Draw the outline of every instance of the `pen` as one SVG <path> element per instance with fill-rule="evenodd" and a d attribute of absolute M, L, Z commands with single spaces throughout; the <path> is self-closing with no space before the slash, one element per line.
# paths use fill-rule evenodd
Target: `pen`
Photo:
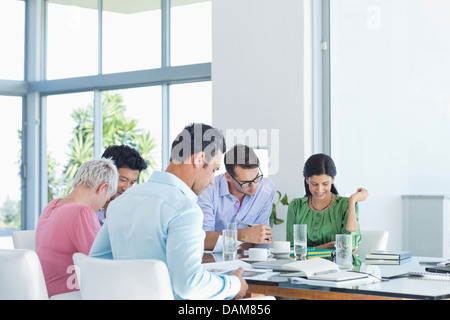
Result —
<path fill-rule="evenodd" d="M 252 227 L 256 225 L 254 224 L 252 224 L 241 221 L 237 219 L 235 219 L 236 222 L 242 225 L 248 227 Z"/>

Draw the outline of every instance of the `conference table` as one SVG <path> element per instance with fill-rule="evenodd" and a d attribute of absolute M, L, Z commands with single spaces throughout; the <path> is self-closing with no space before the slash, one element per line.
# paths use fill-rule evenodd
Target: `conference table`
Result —
<path fill-rule="evenodd" d="M 312 300 L 393 300 L 412 299 L 433 300 L 450 299 L 450 276 L 431 275 L 425 271 L 426 267 L 431 266 L 445 259 L 413 256 L 408 262 L 400 265 L 367 265 L 363 262 L 359 267 L 357 271 L 372 274 L 364 280 L 338 283 L 286 277 L 279 273 L 269 273 L 265 276 L 254 279 L 246 278 L 249 287 L 248 292 L 251 296 L 266 295 L 289 298 Z M 220 260 L 220 255 L 216 255 L 212 259 L 209 254 L 205 254 L 203 262 L 211 262 Z M 418 277 L 417 273 L 425 273 L 426 275 Z"/>

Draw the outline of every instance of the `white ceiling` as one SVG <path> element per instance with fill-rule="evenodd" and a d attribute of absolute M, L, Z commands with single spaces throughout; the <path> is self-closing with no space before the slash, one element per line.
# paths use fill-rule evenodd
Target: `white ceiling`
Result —
<path fill-rule="evenodd" d="M 133 13 L 158 9 L 160 9 L 161 5 L 161 0 L 103 0 L 103 10 L 108 11 L 122 13 Z M 98 0 L 48 0 L 48 2 L 60 4 L 65 5 L 74 5 L 85 8 L 97 9 Z M 172 6 L 177 6 L 209 1 L 211 0 L 172 0 Z"/>

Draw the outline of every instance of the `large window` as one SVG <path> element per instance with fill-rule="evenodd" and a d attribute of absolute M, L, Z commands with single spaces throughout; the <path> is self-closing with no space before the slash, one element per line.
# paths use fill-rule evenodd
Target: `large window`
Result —
<path fill-rule="evenodd" d="M 2 0 L 0 3 L 0 41 L 1 45 L 0 56 L 0 79 L 23 80 L 24 76 L 24 44 L 25 10 L 24 2 L 15 0 Z"/>
<path fill-rule="evenodd" d="M 200 0 L 172 0 L 171 22 L 171 65 L 180 65 L 207 62 L 211 61 L 212 53 L 212 40 L 211 33 L 212 29 L 211 12 L 211 1 Z"/>
<path fill-rule="evenodd" d="M 171 123 L 171 133 L 170 140 L 173 141 L 177 135 L 188 123 L 199 122 L 210 124 L 212 120 L 212 110 L 211 106 L 212 102 L 211 82 L 200 82 L 196 83 L 172 85 L 170 91 L 171 111 L 170 115 Z"/>
<path fill-rule="evenodd" d="M 390 239 L 396 248 L 401 248 L 401 235 L 402 217 L 401 194 L 450 194 L 450 173 L 448 169 L 450 161 L 450 149 L 447 142 L 450 137 L 450 59 L 450 41 L 446 35 L 450 33 L 450 2 L 446 0 L 388 0 L 380 1 L 358 0 L 331 1 L 331 44 L 331 153 L 336 161 L 339 175 L 338 183 L 344 193 L 353 193 L 359 185 L 370 189 L 371 196 L 367 203 L 362 204 L 365 212 L 360 216 L 362 229 L 375 228 L 391 229 Z"/>
<path fill-rule="evenodd" d="M 8 192 L 0 192 L 1 202 L 20 211 L 20 203 L 27 219 L 15 220 L 13 228 L 33 228 L 44 206 L 53 198 L 62 196 L 69 191 L 77 166 L 88 158 L 101 155 L 109 144 L 127 143 L 138 149 L 151 166 L 140 180 L 146 179 L 152 170 L 164 169 L 169 159 L 172 130 L 178 131 L 190 121 L 211 122 L 211 0 L 137 0 L 129 1 L 107 0 L 27 0 L 2 0 L 0 4 L 0 41 L 5 44 L 0 53 L 0 93 L 6 95 L 0 102 L 0 106 L 8 110 L 8 117 L 0 128 L 1 135 L 9 137 L 8 142 L 17 144 L 2 164 L 9 181 L 17 181 L 17 187 L 8 186 Z M 28 169 L 23 176 L 25 192 L 21 193 L 20 166 Z M 22 126 L 26 129 L 21 141 L 11 138 L 21 135 Z M 2 210 L 0 229 L 5 227 Z"/>
<path fill-rule="evenodd" d="M 102 98 L 103 102 L 103 146 L 102 151 L 110 145 L 125 144 L 132 146 L 137 150 L 148 164 L 149 168 L 144 172 L 141 173 L 138 182 L 146 181 L 152 170 L 162 170 L 162 148 L 161 144 L 162 138 L 161 134 L 162 130 L 161 123 L 161 86 L 153 86 L 151 87 L 140 87 L 140 88 L 103 92 Z"/>
<path fill-rule="evenodd" d="M 180 80 L 180 75 L 166 70 L 173 65 L 178 66 L 211 61 L 211 1 L 199 0 L 178 1 L 138 0 L 127 2 L 113 0 L 89 1 L 47 0 L 47 64 L 46 73 L 48 79 L 72 78 L 72 87 L 62 85 L 58 90 L 59 81 L 53 82 L 59 94 L 50 93 L 47 97 L 47 134 L 49 201 L 53 195 L 50 191 L 62 188 L 52 186 L 55 175 L 52 165 L 56 166 L 67 187 L 59 192 L 68 192 L 76 170 L 81 163 L 96 154 L 96 145 L 101 145 L 100 153 L 110 144 L 127 144 L 136 148 L 150 165 L 149 170 L 141 175 L 140 181 L 144 181 L 152 170 L 162 170 L 166 164 L 173 130 L 178 131 L 189 122 L 198 121 L 211 122 L 211 95 L 210 74 L 198 79 L 194 68 L 194 77 L 183 71 L 179 74 L 187 80 Z M 90 75 L 103 75 L 93 86 L 90 93 L 66 94 L 65 91 L 89 89 Z M 62 125 L 66 133 L 57 136 L 51 131 Z M 55 159 L 50 156 L 63 150 L 67 150 Z M 98 134 L 94 126 L 102 126 L 102 134 Z M 131 72 L 145 71 L 149 74 L 136 73 L 136 78 Z M 107 75 L 117 74 L 112 78 Z"/>
<path fill-rule="evenodd" d="M 21 174 L 20 176 L 22 161 L 21 163 L 22 117 L 22 99 L 19 97 L 12 97 L 0 96 L 0 110 L 5 116 L 0 117 L 0 126 L 2 134 L 4 138 L 2 142 L 2 155 L 0 158 L 0 172 L 3 182 L 0 186 L 0 230 L 5 229 L 15 229 L 20 228 L 21 224 Z"/>
<path fill-rule="evenodd" d="M 48 192 L 48 201 L 64 196 L 71 190 L 76 171 L 82 163 L 94 156 L 94 107 L 94 95 L 91 91 L 86 93 L 79 93 L 56 95 L 47 97 L 47 146 Z"/>
<path fill-rule="evenodd" d="M 161 0 L 145 0 L 133 1 L 132 5 L 128 4 L 129 1 L 103 0 L 103 22 L 102 33 L 103 37 L 102 46 L 103 59 L 102 68 L 103 73 L 108 73 L 156 68 L 161 66 Z"/>
<path fill-rule="evenodd" d="M 47 79 L 64 78 L 97 74 L 98 70 L 98 21 L 97 0 L 82 1 L 88 5 L 88 8 L 75 5 L 75 2 L 68 5 L 59 4 L 53 2 L 65 2 L 49 0 L 47 8 L 47 48 L 46 52 L 47 60 Z"/>

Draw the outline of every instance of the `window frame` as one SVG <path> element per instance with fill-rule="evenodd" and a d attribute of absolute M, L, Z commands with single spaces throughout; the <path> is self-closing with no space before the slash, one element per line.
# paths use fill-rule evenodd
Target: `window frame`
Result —
<path fill-rule="evenodd" d="M 17 0 L 25 2 L 25 70 L 24 81 L 0 80 L 0 94 L 5 95 L 23 96 L 22 114 L 23 120 L 22 128 L 23 132 L 22 151 L 22 229 L 35 229 L 40 214 L 47 203 L 47 170 L 46 147 L 46 97 L 52 95 L 77 92 L 92 91 L 95 95 L 94 109 L 96 126 L 95 131 L 95 156 L 101 156 L 102 136 L 101 122 L 102 112 L 101 91 L 152 86 L 161 86 L 162 104 L 162 167 L 168 166 L 170 155 L 170 85 L 175 84 L 211 81 L 211 62 L 171 67 L 170 59 L 171 43 L 170 38 L 171 0 L 161 0 L 161 68 L 107 74 L 102 74 L 101 70 L 102 62 L 102 0 L 98 0 L 99 28 L 98 50 L 99 68 L 97 75 L 76 77 L 71 78 L 46 80 L 45 76 L 46 64 L 46 36 L 47 0 Z"/>

